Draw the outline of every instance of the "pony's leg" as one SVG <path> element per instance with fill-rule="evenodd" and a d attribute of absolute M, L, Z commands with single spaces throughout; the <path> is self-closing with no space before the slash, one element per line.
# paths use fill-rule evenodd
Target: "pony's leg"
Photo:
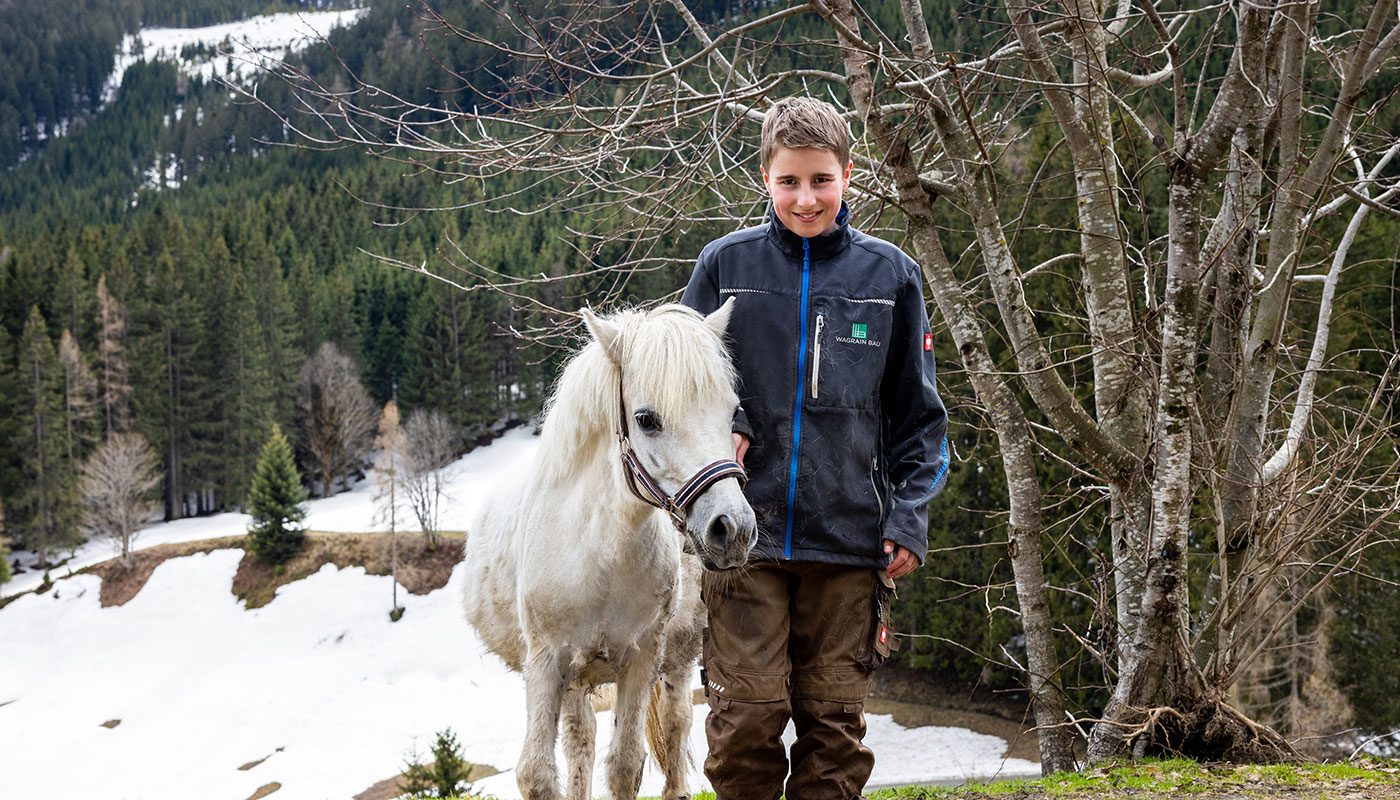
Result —
<path fill-rule="evenodd" d="M 526 734 L 517 768 L 517 783 L 525 800 L 562 800 L 559 788 L 555 750 L 562 699 L 571 677 L 565 674 L 569 660 L 563 652 L 554 648 L 532 649 L 527 655 L 523 672 L 525 680 L 527 711 Z"/>
<path fill-rule="evenodd" d="M 657 705 L 654 724 L 649 714 L 648 725 L 656 725 L 660 730 L 648 733 L 657 761 L 664 769 L 665 782 L 662 794 L 663 800 L 688 800 L 689 795 L 687 783 L 688 771 L 691 761 L 688 739 L 693 713 L 690 679 L 693 664 L 686 664 L 679 668 L 664 674 L 659 678 L 654 701 Z"/>
<path fill-rule="evenodd" d="M 653 642 L 640 648 L 622 671 L 617 684 L 617 702 L 615 708 L 615 731 L 606 764 L 607 777 L 611 800 L 634 800 L 638 794 L 645 757 L 643 741 L 643 717 L 654 679 L 657 662 L 657 644 Z"/>
<path fill-rule="evenodd" d="M 580 688 L 569 688 L 564 697 L 562 711 L 562 726 L 565 754 L 568 767 L 568 800 L 588 800 L 591 795 L 591 782 L 595 751 L 596 717 L 586 691 Z"/>

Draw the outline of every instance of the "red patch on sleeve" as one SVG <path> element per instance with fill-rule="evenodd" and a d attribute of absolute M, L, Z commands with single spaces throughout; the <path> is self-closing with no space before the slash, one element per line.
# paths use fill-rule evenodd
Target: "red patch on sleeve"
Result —
<path fill-rule="evenodd" d="M 923 348 L 925 352 L 931 352 L 933 348 L 933 333 L 924 333 Z"/>

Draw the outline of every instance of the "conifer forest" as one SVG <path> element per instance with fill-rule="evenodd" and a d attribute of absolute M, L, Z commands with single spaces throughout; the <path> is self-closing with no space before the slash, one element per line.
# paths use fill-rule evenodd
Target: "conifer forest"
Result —
<path fill-rule="evenodd" d="M 582 341 L 577 309 L 676 300 L 704 243 L 766 215 L 756 156 L 761 111 L 776 98 L 807 90 L 846 111 L 858 141 L 850 202 L 857 226 L 898 243 L 922 265 L 953 455 L 946 489 L 929 508 L 930 560 L 899 588 L 900 666 L 966 694 L 986 690 L 1017 699 L 1042 729 L 1041 762 L 1066 764 L 1051 729 L 1111 756 L 1138 742 L 1185 749 L 1194 724 L 1256 723 L 1291 749 L 1346 729 L 1363 738 L 1400 729 L 1400 114 L 1400 20 L 1388 2 L 1221 3 L 902 0 L 579 2 L 454 0 L 12 0 L 0 3 L 0 555 L 0 593 L 13 549 L 55 560 L 103 528 L 85 499 L 114 474 L 150 487 L 151 503 L 124 511 L 140 520 L 175 520 L 269 503 L 264 448 L 301 475 L 304 497 L 335 495 L 365 477 L 381 407 L 449 429 L 453 458 L 538 415 L 563 360 Z M 285 11 L 361 10 L 352 23 L 244 78 L 228 78 L 233 58 L 204 52 L 214 75 L 184 72 L 174 60 L 134 60 L 112 84 L 122 45 L 142 29 L 197 27 Z M 356 419 L 356 446 L 325 442 L 329 417 Z M 1150 633 L 1167 597 L 1176 633 Z M 1170 709 L 1183 720 L 1176 730 L 1142 708 Z"/>

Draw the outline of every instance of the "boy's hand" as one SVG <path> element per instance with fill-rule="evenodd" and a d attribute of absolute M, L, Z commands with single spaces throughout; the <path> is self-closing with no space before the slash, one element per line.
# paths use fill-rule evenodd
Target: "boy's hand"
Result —
<path fill-rule="evenodd" d="M 919 566 L 917 558 L 907 550 L 888 539 L 884 539 L 883 544 L 885 554 L 890 557 L 890 562 L 886 569 L 890 579 L 896 579 L 908 574 Z"/>
<path fill-rule="evenodd" d="M 742 468 L 744 465 L 744 459 L 746 452 L 750 444 L 750 440 L 741 433 L 735 432 L 732 434 L 735 450 L 735 460 Z"/>

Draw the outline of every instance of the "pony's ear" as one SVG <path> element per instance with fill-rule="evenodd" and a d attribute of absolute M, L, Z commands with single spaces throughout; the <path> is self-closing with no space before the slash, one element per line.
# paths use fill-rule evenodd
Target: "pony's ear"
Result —
<path fill-rule="evenodd" d="M 621 328 L 612 322 L 597 316 L 587 307 L 582 307 L 580 313 L 591 335 L 602 347 L 605 353 L 614 364 L 621 364 L 620 343 Z"/>
<path fill-rule="evenodd" d="M 725 335 L 736 299 L 733 295 L 727 300 L 715 311 L 706 316 L 705 321 L 716 333 L 722 337 Z"/>

